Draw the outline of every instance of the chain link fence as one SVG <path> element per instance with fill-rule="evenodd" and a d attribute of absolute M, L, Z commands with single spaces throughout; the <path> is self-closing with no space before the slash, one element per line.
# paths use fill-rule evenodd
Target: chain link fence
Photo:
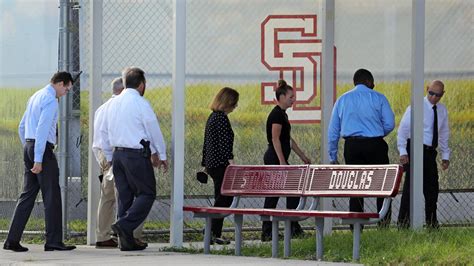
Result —
<path fill-rule="evenodd" d="M 200 163 L 205 123 L 210 112 L 208 106 L 217 92 L 226 85 L 240 92 L 239 106 L 229 117 L 235 133 L 234 151 L 236 164 L 263 164 L 263 155 L 266 149 L 265 122 L 272 105 L 262 105 L 261 82 L 274 82 L 280 78 L 280 71 L 270 71 L 262 62 L 263 33 L 262 24 L 270 16 L 316 15 L 316 39 L 322 39 L 322 1 L 316 1 L 266 0 L 246 1 L 188 0 L 186 4 L 186 69 L 185 140 L 185 205 L 213 205 L 213 183 L 201 184 L 195 179 L 195 173 L 201 169 Z M 445 80 L 447 93 L 442 99 L 449 111 L 451 132 L 450 145 L 452 152 L 450 170 L 440 172 L 440 184 L 442 191 L 439 198 L 438 216 L 441 224 L 474 224 L 474 182 L 472 172 L 474 145 L 472 141 L 474 112 L 472 103 L 474 87 L 472 29 L 464 22 L 472 20 L 473 3 L 466 1 L 454 1 L 428 0 L 426 4 L 426 82 L 434 78 Z M 362 67 L 373 71 L 376 81 L 376 89 L 386 95 L 396 115 L 397 126 L 410 100 L 411 28 L 411 1 L 367 1 L 336 1 L 337 96 L 352 88 L 351 82 L 353 71 Z M 111 95 L 111 82 L 126 66 L 138 66 L 145 70 L 147 79 L 147 91 L 145 96 L 153 106 L 171 154 L 172 85 L 172 34 L 173 0 L 103 0 L 102 63 L 102 88 L 102 101 L 106 101 Z M 91 89 L 90 48 L 91 37 L 90 8 L 93 0 L 80 0 L 76 9 L 79 28 L 69 27 L 72 32 L 78 30 L 79 38 L 71 42 L 71 60 L 80 63 L 81 76 L 80 93 L 74 92 L 72 107 L 74 119 L 78 119 L 80 135 L 69 141 L 80 149 L 80 156 L 73 155 L 71 163 L 80 163 L 79 173 L 68 179 L 68 225 L 70 233 L 85 234 L 87 187 L 87 175 L 89 111 L 88 94 Z M 14 91 L 0 98 L 1 103 L 9 103 L 14 97 L 16 103 L 0 122 L 0 170 L 2 174 L 0 193 L 0 230 L 7 230 L 15 201 L 21 190 L 22 161 L 16 127 L 21 117 L 27 99 L 34 91 Z M 168 232 L 170 211 L 171 173 L 156 172 L 158 197 L 145 225 L 145 234 Z M 292 135 L 314 164 L 321 162 L 321 126 L 314 124 L 293 124 Z M 185 232 L 202 232 L 202 221 L 185 213 Z M 395 130 L 386 139 L 390 148 L 390 159 L 393 164 L 398 162 Z M 244 227 L 258 230 L 260 225 L 259 217 L 246 217 Z M 241 202 L 242 207 L 263 207 L 263 199 L 247 199 Z M 348 210 L 348 199 L 333 199 L 332 204 L 336 210 Z M 284 71 L 282 76 L 296 87 L 301 86 L 302 80 Z M 286 39 L 303 38 L 299 32 L 287 32 L 280 35 Z M 400 196 L 393 203 L 392 221 L 396 222 Z M 316 107 L 320 105 L 319 87 L 314 101 L 303 106 Z M 366 201 L 366 208 L 375 210 L 375 200 L 370 199 Z M 290 164 L 300 164 L 296 155 L 290 157 Z M 43 216 L 41 208 L 34 208 L 38 219 Z M 233 227 L 231 219 L 225 219 L 225 228 Z M 320 70 L 317 69 L 317 83 L 320 87 Z M 40 232 L 45 227 L 38 225 L 33 229 Z M 312 227 L 312 222 L 306 220 L 303 225 Z M 343 162 L 341 141 L 339 159 Z M 278 205 L 284 207 L 284 198 Z"/>

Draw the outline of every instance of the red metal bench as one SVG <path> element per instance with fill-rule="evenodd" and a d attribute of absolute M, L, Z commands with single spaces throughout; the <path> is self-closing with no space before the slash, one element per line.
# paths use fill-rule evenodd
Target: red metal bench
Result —
<path fill-rule="evenodd" d="M 234 215 L 235 227 L 235 254 L 240 255 L 242 239 L 242 231 L 243 215 L 264 215 L 264 209 L 242 208 L 238 208 L 240 197 L 249 197 L 302 196 L 305 186 L 309 165 L 287 166 L 281 166 L 277 165 L 273 166 L 241 165 L 231 165 L 226 169 L 221 190 L 221 194 L 235 197 L 230 208 L 213 207 L 184 206 L 182 210 L 194 212 L 194 217 L 206 218 L 206 222 L 204 238 L 204 253 L 208 254 L 210 250 L 211 234 L 211 218 L 222 218 L 232 214 Z"/>
<path fill-rule="evenodd" d="M 185 206 L 184 211 L 194 212 L 194 217 L 206 218 L 206 223 L 204 243 L 204 252 L 209 254 L 211 235 L 211 218 L 223 218 L 233 213 L 235 224 L 235 254 L 240 255 L 242 239 L 241 233 L 242 231 L 243 215 L 260 215 L 262 219 L 272 221 L 272 257 L 278 257 L 278 225 L 280 221 L 285 221 L 284 248 L 284 255 L 289 257 L 291 250 L 291 234 L 290 227 L 291 221 L 299 221 L 315 216 L 317 235 L 316 259 L 322 259 L 323 251 L 323 240 L 324 218 L 340 218 L 346 224 L 354 224 L 353 259 L 359 260 L 360 224 L 369 224 L 378 222 L 386 215 L 392 198 L 397 194 L 403 169 L 398 165 L 324 165 L 266 166 L 232 165 L 227 168 L 221 190 L 224 195 L 234 196 L 234 200 L 230 208 Z M 316 210 L 318 199 L 326 197 L 385 197 L 382 210 L 378 213 L 358 212 L 324 211 Z M 276 209 L 268 209 L 238 208 L 239 197 L 269 197 L 272 196 L 298 196 L 303 198 L 296 210 Z M 304 209 L 308 198 L 312 197 L 313 201 L 309 208 Z"/>

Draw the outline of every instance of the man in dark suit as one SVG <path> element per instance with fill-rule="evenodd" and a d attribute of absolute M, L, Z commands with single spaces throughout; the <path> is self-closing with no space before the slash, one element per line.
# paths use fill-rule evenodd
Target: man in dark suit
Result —
<path fill-rule="evenodd" d="M 24 175 L 24 187 L 16 206 L 11 223 L 8 235 L 3 247 L 6 250 L 21 252 L 28 251 L 28 248 L 22 246 L 19 242 L 34 205 L 39 190 L 41 190 L 45 209 L 46 240 L 44 251 L 62 250 L 60 251 L 75 249 L 75 246 L 66 246 L 62 241 L 62 204 L 59 183 L 59 167 L 53 149 L 56 142 L 56 130 L 58 115 L 58 98 L 65 95 L 71 88 L 73 81 L 71 74 L 67 72 L 57 72 L 52 77 L 50 83 L 36 93 L 29 99 L 26 110 L 19 125 L 19 135 L 23 146 L 25 170 Z"/>

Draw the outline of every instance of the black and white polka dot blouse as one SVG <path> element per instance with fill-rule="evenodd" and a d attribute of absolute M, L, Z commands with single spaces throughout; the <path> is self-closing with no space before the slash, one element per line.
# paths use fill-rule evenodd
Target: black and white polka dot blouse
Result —
<path fill-rule="evenodd" d="M 228 160 L 233 159 L 233 151 L 234 133 L 227 115 L 223 112 L 217 111 L 213 111 L 210 115 L 207 121 L 205 131 L 201 165 L 207 168 L 214 168 L 228 165 L 229 164 Z"/>

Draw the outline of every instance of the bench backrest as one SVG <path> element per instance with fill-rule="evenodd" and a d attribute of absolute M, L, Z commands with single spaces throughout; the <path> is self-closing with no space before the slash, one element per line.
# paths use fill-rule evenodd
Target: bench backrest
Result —
<path fill-rule="evenodd" d="M 397 195 L 401 179 L 403 172 L 403 168 L 399 165 L 311 165 L 309 169 L 306 187 L 303 195 L 310 196 L 345 197 L 394 197 Z"/>
<path fill-rule="evenodd" d="M 305 188 L 306 181 L 309 165 L 294 165 L 290 166 L 276 165 L 229 165 L 225 172 L 221 189 L 221 194 L 232 196 L 302 196 Z"/>

